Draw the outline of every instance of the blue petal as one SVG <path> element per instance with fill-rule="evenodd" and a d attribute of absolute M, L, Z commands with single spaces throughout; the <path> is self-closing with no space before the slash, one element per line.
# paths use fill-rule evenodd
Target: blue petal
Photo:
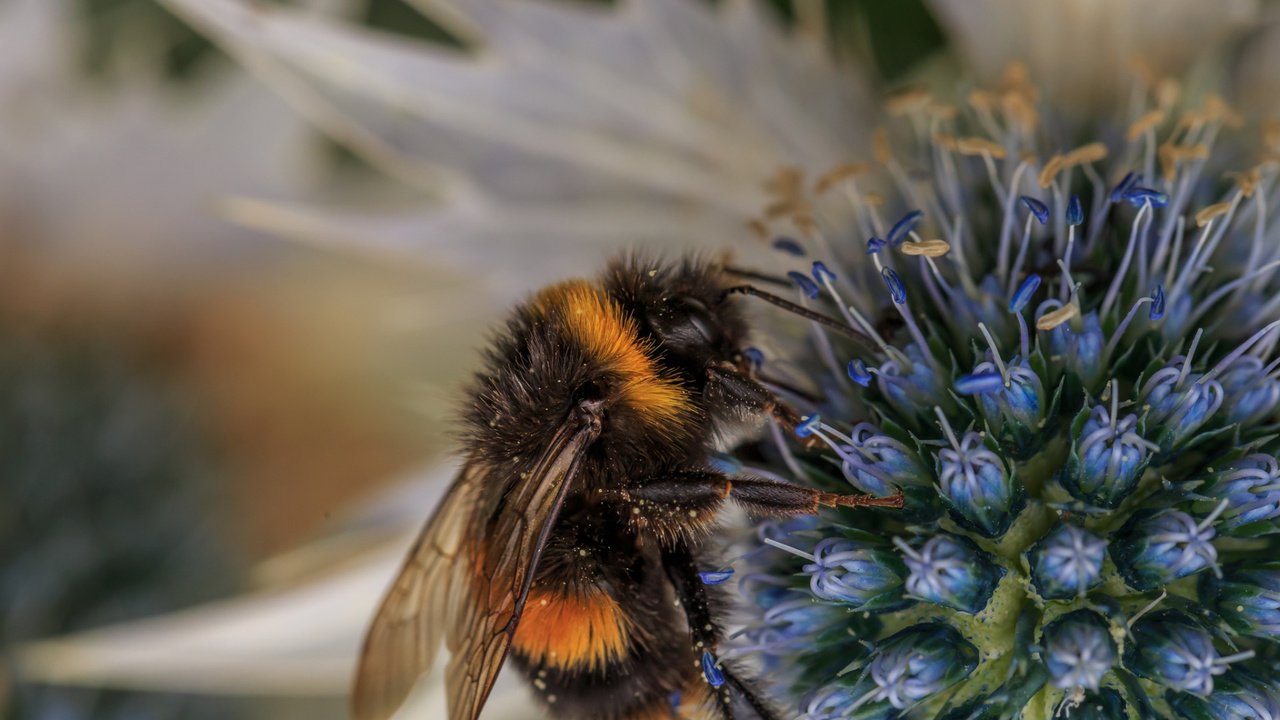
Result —
<path fill-rule="evenodd" d="M 898 274 L 891 268 L 886 267 L 881 271 L 882 276 L 895 304 L 902 304 L 906 302 L 907 296 L 905 288 Z"/>
<path fill-rule="evenodd" d="M 1037 274 L 1031 274 L 1023 281 L 1011 299 L 1008 310 L 1012 313 L 1017 313 L 1022 311 L 1030 300 L 1032 296 L 1041 284 L 1041 277 Z"/>
<path fill-rule="evenodd" d="M 1149 313 L 1149 319 L 1153 321 L 1159 320 L 1164 316 L 1166 307 L 1166 300 L 1164 291 L 1162 285 L 1157 284 L 1151 295 L 1153 301 Z"/>
<path fill-rule="evenodd" d="M 890 246 L 896 247 L 901 244 L 910 233 L 914 231 L 922 219 L 923 215 L 922 211 L 918 210 L 913 210 L 905 215 L 892 227 L 887 235 L 887 240 Z"/>
<path fill-rule="evenodd" d="M 802 291 L 808 297 L 812 299 L 818 297 L 820 292 L 818 286 L 807 276 L 795 271 L 791 271 L 786 274 Z"/>
<path fill-rule="evenodd" d="M 1084 222 L 1084 211 L 1080 200 L 1077 195 L 1072 195 L 1068 205 L 1066 220 L 1070 226 L 1078 226 Z"/>
<path fill-rule="evenodd" d="M 855 382 L 864 387 L 868 387 L 873 379 L 871 374 L 867 369 L 863 360 L 855 358 L 847 363 L 847 371 L 850 378 Z"/>
<path fill-rule="evenodd" d="M 724 583 L 733 576 L 734 572 L 732 568 L 716 571 L 703 571 L 698 573 L 699 577 L 703 584 L 708 585 L 718 585 Z"/>
<path fill-rule="evenodd" d="M 805 255 L 805 251 L 798 241 L 790 237 L 783 236 L 776 238 L 773 242 L 773 247 L 778 250 L 793 256 L 802 257 Z"/>
<path fill-rule="evenodd" d="M 1020 197 L 1021 201 L 1024 205 L 1036 218 L 1042 225 L 1046 224 L 1049 218 L 1049 209 L 1044 203 L 1037 199 L 1026 195 Z"/>
<path fill-rule="evenodd" d="M 968 395 L 988 393 L 997 391 L 1004 387 L 1003 377 L 999 373 L 993 372 L 966 375 L 956 379 L 954 386 L 957 392 Z"/>
<path fill-rule="evenodd" d="M 716 666 L 716 661 L 713 655 L 708 651 L 704 651 L 701 660 L 702 670 L 707 681 L 712 687 L 719 688 L 724 684 L 725 680 L 724 676 L 720 669 Z"/>
<path fill-rule="evenodd" d="M 814 261 L 812 268 L 813 278 L 819 282 L 830 281 L 834 281 L 837 276 L 821 261 Z"/>

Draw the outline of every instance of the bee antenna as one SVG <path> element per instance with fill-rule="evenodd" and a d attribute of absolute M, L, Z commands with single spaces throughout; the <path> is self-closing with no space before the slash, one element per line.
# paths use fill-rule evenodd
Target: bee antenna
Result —
<path fill-rule="evenodd" d="M 787 311 L 810 320 L 838 333 L 854 339 L 865 341 L 869 339 L 866 335 L 846 325 L 826 316 L 750 285 L 731 286 L 722 291 L 720 301 L 722 302 L 729 296 L 733 294 L 742 294 L 757 297 Z"/>
<path fill-rule="evenodd" d="M 774 285 L 781 287 L 791 287 L 790 281 L 784 277 L 746 269 L 728 265 L 721 265 L 719 268 L 723 273 L 748 280 L 756 281 Z"/>

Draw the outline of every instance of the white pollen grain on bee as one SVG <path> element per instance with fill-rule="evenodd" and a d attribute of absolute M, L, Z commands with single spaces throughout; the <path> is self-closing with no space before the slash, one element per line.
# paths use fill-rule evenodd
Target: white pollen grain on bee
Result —
<path fill-rule="evenodd" d="M 536 678 L 533 682 L 534 687 L 542 691 L 546 690 L 547 686 L 544 680 L 540 678 Z"/>

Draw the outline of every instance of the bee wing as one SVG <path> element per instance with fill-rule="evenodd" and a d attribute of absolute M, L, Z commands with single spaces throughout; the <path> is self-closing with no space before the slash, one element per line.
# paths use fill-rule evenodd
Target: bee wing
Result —
<path fill-rule="evenodd" d="M 599 420 L 595 416 L 578 414 L 561 426 L 531 470 L 501 469 L 476 462 L 465 468 L 423 530 L 381 606 L 366 637 L 353 693 L 352 706 L 355 720 L 383 720 L 393 714 L 421 675 L 429 671 L 442 637 L 452 654 L 447 671 L 449 720 L 477 720 L 509 649 L 540 557 L 563 500 L 578 471 L 583 454 L 600 432 Z"/>

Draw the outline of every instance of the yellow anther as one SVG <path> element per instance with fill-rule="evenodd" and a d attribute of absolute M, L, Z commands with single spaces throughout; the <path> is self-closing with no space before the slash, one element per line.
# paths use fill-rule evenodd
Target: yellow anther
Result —
<path fill-rule="evenodd" d="M 1066 157 L 1059 154 L 1052 157 L 1043 167 L 1038 177 L 1038 183 L 1041 188 L 1047 188 L 1051 185 L 1057 174 L 1065 168 L 1066 164 Z"/>
<path fill-rule="evenodd" d="M 957 151 L 957 138 L 953 135 L 947 133 L 937 132 L 933 134 L 933 142 L 947 151 Z"/>
<path fill-rule="evenodd" d="M 1038 114 L 1033 104 L 1034 100 L 1021 93 L 1015 92 L 1007 92 L 1001 98 L 1002 110 L 1006 116 L 1022 127 L 1025 131 L 1029 132 L 1035 129 L 1038 123 Z"/>
<path fill-rule="evenodd" d="M 950 250 L 950 245 L 946 241 L 939 239 L 933 239 L 917 242 L 909 241 L 901 244 L 900 249 L 906 255 L 913 256 L 940 257 L 947 254 Z"/>
<path fill-rule="evenodd" d="M 870 167 L 866 163 L 858 162 L 849 162 L 836 165 L 818 177 L 814 183 L 814 192 L 821 194 L 851 178 L 869 171 Z"/>
<path fill-rule="evenodd" d="M 954 105 L 949 103 L 937 101 L 931 101 L 926 108 L 926 112 L 932 117 L 939 120 L 946 121 L 954 119 L 958 114 L 958 108 Z"/>
<path fill-rule="evenodd" d="M 803 175 L 800 169 L 788 166 L 783 166 L 772 177 L 765 181 L 764 188 L 768 193 L 785 198 L 796 196 L 802 191 Z"/>
<path fill-rule="evenodd" d="M 1003 158 L 1007 155 L 1005 148 L 996 142 L 980 137 L 963 137 L 955 141 L 957 151 L 963 155 L 988 155 L 994 158 Z"/>
<path fill-rule="evenodd" d="M 751 232 L 763 241 L 767 241 L 770 236 L 767 224 L 764 220 L 758 218 L 754 218 L 747 221 L 746 225 Z"/>
<path fill-rule="evenodd" d="M 1090 163 L 1101 161 L 1107 157 L 1109 152 L 1107 146 L 1101 142 L 1094 142 L 1079 147 L 1067 153 L 1064 159 L 1065 164 L 1068 168 Z"/>
<path fill-rule="evenodd" d="M 996 98 L 992 92 L 987 90 L 978 89 L 970 92 L 967 97 L 967 101 L 970 106 L 976 110 L 981 111 L 989 111 L 995 106 Z"/>
<path fill-rule="evenodd" d="M 1131 142 L 1136 140 L 1163 122 L 1165 118 L 1165 113 L 1161 110 L 1157 109 L 1153 109 L 1142 116 L 1129 127 L 1126 135 L 1126 139 Z"/>
<path fill-rule="evenodd" d="M 870 192 L 863 195 L 863 203 L 869 207 L 880 207 L 884 205 L 884 198 L 876 193 Z"/>
<path fill-rule="evenodd" d="M 1074 303 L 1068 303 L 1057 310 L 1049 312 L 1037 319 L 1036 324 L 1037 329 L 1043 331 L 1049 331 L 1076 317 L 1079 311 Z"/>
<path fill-rule="evenodd" d="M 1171 183 L 1176 176 L 1178 163 L 1190 160 L 1207 159 L 1209 155 L 1209 149 L 1205 144 L 1179 145 L 1170 142 L 1166 142 L 1160 146 L 1158 151 L 1163 177 Z"/>
<path fill-rule="evenodd" d="M 885 100 L 885 108 L 889 115 L 897 116 L 915 113 L 926 109 L 932 98 L 931 94 L 923 89 L 914 88 L 893 94 Z"/>
<path fill-rule="evenodd" d="M 1261 172 L 1259 167 L 1255 167 L 1243 173 L 1233 173 L 1238 188 L 1245 199 L 1251 198 L 1256 190 L 1261 178 Z"/>
<path fill-rule="evenodd" d="M 1229 211 L 1232 203 L 1226 202 L 1220 202 L 1204 208 L 1195 214 L 1195 220 L 1198 228 L 1206 225 L 1211 221 Z"/>
<path fill-rule="evenodd" d="M 1239 129 L 1244 123 L 1243 117 L 1222 98 L 1214 94 L 1209 94 L 1204 98 L 1203 107 L 1206 114 L 1211 121 L 1221 122 L 1226 126 L 1233 129 Z"/>
<path fill-rule="evenodd" d="M 1280 150 L 1280 118 L 1273 118 L 1264 122 L 1263 127 L 1263 138 L 1267 147 L 1276 150 Z"/>

